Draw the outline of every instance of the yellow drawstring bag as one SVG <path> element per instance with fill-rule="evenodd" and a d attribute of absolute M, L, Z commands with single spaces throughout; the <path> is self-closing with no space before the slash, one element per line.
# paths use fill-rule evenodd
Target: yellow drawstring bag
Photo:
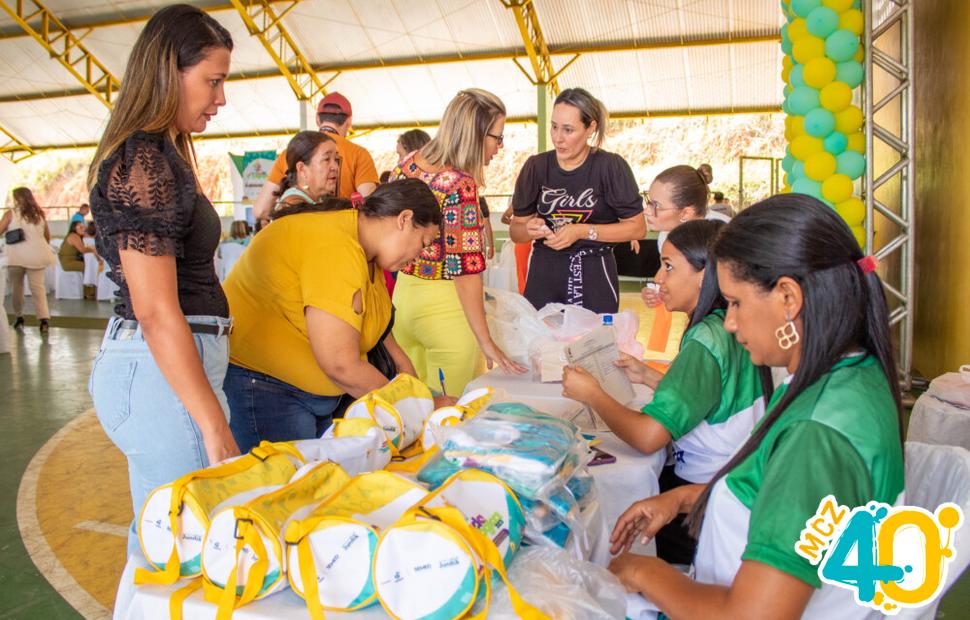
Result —
<path fill-rule="evenodd" d="M 323 608 L 350 611 L 371 605 L 376 600 L 371 575 L 371 563 L 379 532 L 394 522 L 408 509 L 426 497 L 427 493 L 423 487 L 394 473 L 383 471 L 357 476 L 329 500 L 321 504 L 306 518 L 289 523 L 285 537 L 288 548 L 288 576 L 292 589 L 306 600 L 312 619 L 320 620 L 324 617 Z"/>
<path fill-rule="evenodd" d="M 214 512 L 225 505 L 242 503 L 289 481 L 303 462 L 303 457 L 289 445 L 264 442 L 249 453 L 227 462 L 191 473 L 156 489 L 149 495 L 139 516 L 137 528 L 141 548 L 145 557 L 159 572 L 140 569 L 135 573 L 135 583 L 172 584 L 180 577 L 194 577 L 199 575 L 203 538 Z"/>
<path fill-rule="evenodd" d="M 302 519 L 321 503 L 331 497 L 352 479 L 338 464 L 331 462 L 319 462 L 308 465 L 297 473 L 290 483 L 241 505 L 224 509 L 214 515 L 205 537 L 201 565 L 205 577 L 206 599 L 218 605 L 217 620 L 223 620 L 231 617 L 233 609 L 269 595 L 286 587 L 286 556 L 283 535 L 290 521 Z"/>

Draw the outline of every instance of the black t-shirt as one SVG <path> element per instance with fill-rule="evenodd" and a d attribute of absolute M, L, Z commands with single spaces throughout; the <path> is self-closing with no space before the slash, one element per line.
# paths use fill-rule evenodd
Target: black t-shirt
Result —
<path fill-rule="evenodd" d="M 565 223 L 610 224 L 643 214 L 643 203 L 631 168 L 620 155 L 597 149 L 591 151 L 585 162 L 575 170 L 565 171 L 559 165 L 554 150 L 529 157 L 518 176 L 512 201 L 514 215 L 522 217 L 539 214 L 550 228 L 554 229 L 555 219 Z M 579 249 L 602 246 L 602 242 L 594 242 L 584 239 L 575 243 L 570 249 Z M 537 240 L 535 247 L 544 247 L 544 240 Z"/>
<path fill-rule="evenodd" d="M 152 256 L 175 256 L 179 304 L 184 315 L 229 316 L 228 303 L 215 271 L 214 256 L 221 237 L 221 221 L 209 200 L 197 191 L 195 176 L 190 166 L 177 152 L 173 143 L 162 134 L 136 132 L 100 165 L 96 184 L 91 190 L 90 205 L 97 226 L 96 249 L 111 267 L 109 278 L 119 285 L 120 302 L 115 308 L 116 314 L 125 318 L 135 318 L 126 279 L 120 261 L 119 251 L 130 249 Z"/>

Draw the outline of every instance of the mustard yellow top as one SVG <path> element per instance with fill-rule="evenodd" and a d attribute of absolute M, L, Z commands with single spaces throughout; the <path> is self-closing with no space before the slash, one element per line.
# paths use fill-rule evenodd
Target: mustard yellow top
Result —
<path fill-rule="evenodd" d="M 255 236 L 223 284 L 235 325 L 230 338 L 230 363 L 272 376 L 309 393 L 332 396 L 344 393 L 323 372 L 312 353 L 305 320 L 305 307 L 318 308 L 346 322 L 361 334 L 360 347 L 361 360 L 377 344 L 391 317 L 391 304 L 381 269 L 376 269 L 370 278 L 365 253 L 358 240 L 356 210 L 289 215 L 275 221 Z M 353 309 L 353 298 L 357 290 L 361 292 L 363 311 L 359 316 Z"/>

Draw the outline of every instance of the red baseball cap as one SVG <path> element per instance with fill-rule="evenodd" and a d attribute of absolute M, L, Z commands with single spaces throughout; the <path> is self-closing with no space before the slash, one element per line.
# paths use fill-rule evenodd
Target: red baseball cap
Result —
<path fill-rule="evenodd" d="M 321 99 L 318 105 L 317 113 L 341 113 L 352 117 L 352 108 L 349 100 L 338 92 L 331 92 Z"/>

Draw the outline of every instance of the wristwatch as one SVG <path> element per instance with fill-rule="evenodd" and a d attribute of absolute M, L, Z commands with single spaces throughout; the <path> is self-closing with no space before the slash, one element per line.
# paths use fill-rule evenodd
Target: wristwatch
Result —
<path fill-rule="evenodd" d="M 592 241 L 596 241 L 598 237 L 596 226 L 591 225 L 588 230 L 587 236 L 588 240 Z"/>

